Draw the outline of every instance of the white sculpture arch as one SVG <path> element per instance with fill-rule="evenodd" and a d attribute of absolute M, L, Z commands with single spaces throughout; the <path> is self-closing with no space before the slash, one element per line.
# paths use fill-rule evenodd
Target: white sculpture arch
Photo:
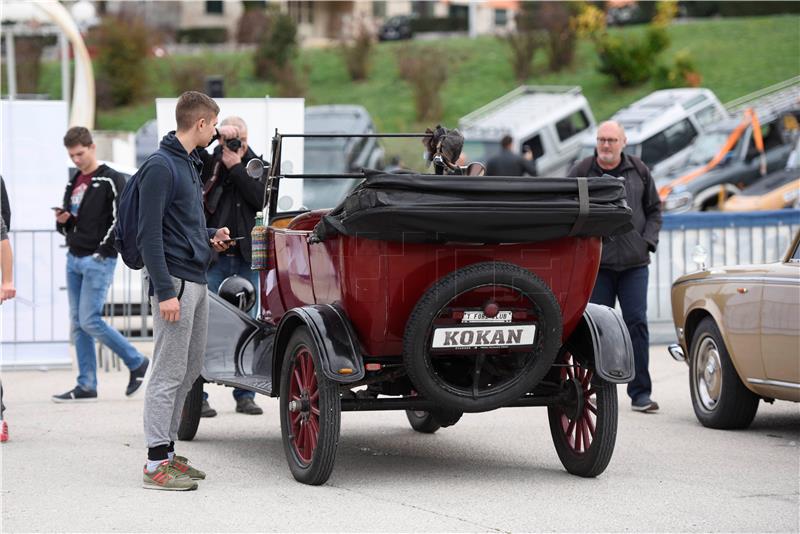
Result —
<path fill-rule="evenodd" d="M 52 20 L 64 33 L 74 50 L 75 64 L 74 80 L 69 119 L 69 126 L 83 126 L 93 130 L 95 118 L 95 83 L 90 55 L 78 28 L 72 16 L 60 2 L 44 0 L 36 0 L 35 5 L 49 16 Z"/>

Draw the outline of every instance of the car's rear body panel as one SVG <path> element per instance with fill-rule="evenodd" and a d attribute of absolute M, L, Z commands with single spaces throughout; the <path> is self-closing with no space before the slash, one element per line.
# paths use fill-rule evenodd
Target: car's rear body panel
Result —
<path fill-rule="evenodd" d="M 373 356 L 401 355 L 406 322 L 414 306 L 422 295 L 433 283 L 449 273 L 470 264 L 488 261 L 509 262 L 527 269 L 537 275 L 551 288 L 561 307 L 564 339 L 572 332 L 582 315 L 594 284 L 600 259 L 601 243 L 600 238 L 565 238 L 537 243 L 497 245 L 456 243 L 435 245 L 371 240 L 345 236 L 310 245 L 306 241 L 311 230 L 272 229 L 271 236 L 278 270 L 263 275 L 262 316 L 269 310 L 271 321 L 277 324 L 282 314 L 292 308 L 308 304 L 336 304 L 342 308 L 354 325 L 365 352 Z"/>

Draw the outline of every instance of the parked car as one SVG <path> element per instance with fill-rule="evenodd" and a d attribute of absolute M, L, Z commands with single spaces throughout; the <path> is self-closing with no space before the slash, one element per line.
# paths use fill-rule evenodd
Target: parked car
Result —
<path fill-rule="evenodd" d="M 679 342 L 668 348 L 674 359 L 688 362 L 690 391 L 695 414 L 704 426 L 724 429 L 745 428 L 752 422 L 761 399 L 770 402 L 776 399 L 800 402 L 800 276 L 800 232 L 798 232 L 781 261 L 769 264 L 736 266 L 706 269 L 680 277 L 672 285 L 671 297 L 673 318 Z"/>
<path fill-rule="evenodd" d="M 615 113 L 610 119 L 621 124 L 625 129 L 627 140 L 625 152 L 641 158 L 650 169 L 653 176 L 658 179 L 671 173 L 675 169 L 683 167 L 690 152 L 690 147 L 699 134 L 706 131 L 718 121 L 728 117 L 728 113 L 711 90 L 700 88 L 683 88 L 656 91 Z M 581 138 L 582 145 L 576 159 L 581 159 L 594 153 L 596 142 L 596 131 L 592 130 Z"/>
<path fill-rule="evenodd" d="M 277 212 L 281 183 L 294 177 L 281 173 L 280 160 L 272 153 L 265 208 L 268 215 L 267 269 L 260 272 L 260 314 L 254 320 L 237 306 L 254 298 L 240 298 L 247 281 L 239 282 L 229 297 L 210 294 L 208 339 L 202 375 L 187 396 L 178 432 L 179 439 L 193 439 L 198 429 L 205 380 L 279 397 L 280 423 L 285 456 L 296 481 L 322 485 L 332 473 L 339 437 L 342 411 L 405 410 L 412 430 L 428 434 L 457 423 L 464 412 L 485 412 L 507 406 L 547 407 L 551 434 L 558 458 L 569 473 L 594 478 L 607 468 L 615 445 L 618 408 L 615 384 L 628 382 L 633 376 L 632 347 L 623 319 L 617 310 L 588 303 L 600 260 L 602 237 L 627 230 L 631 221 L 621 178 L 603 177 L 581 183 L 579 178 L 497 178 L 364 172 L 365 182 L 334 210 L 322 209 L 291 213 Z M 265 170 L 255 159 L 247 166 L 256 178 Z M 324 174 L 329 179 L 348 179 L 349 175 Z M 278 135 L 273 150 L 281 150 Z"/>
<path fill-rule="evenodd" d="M 467 115 L 458 122 L 465 139 L 464 151 L 469 160 L 485 162 L 501 150 L 500 142 L 502 137 L 507 134 L 513 138 L 512 150 L 522 154 L 527 148 L 532 151 L 539 176 L 565 176 L 580 147 L 581 134 L 595 126 L 595 120 L 587 100 L 579 87 L 549 86 L 522 86 Z"/>
<path fill-rule="evenodd" d="M 791 152 L 796 138 L 800 109 L 759 117 L 760 122 L 752 121 L 742 123 L 743 119 L 729 119 L 719 123 L 698 138 L 687 161 L 688 166 L 673 174 L 657 181 L 663 202 L 664 210 L 668 212 L 683 212 L 693 210 L 718 209 L 727 198 L 763 178 L 762 165 L 767 173 L 784 168 Z M 720 151 L 735 131 L 744 124 L 744 128 L 733 146 L 715 166 L 707 171 L 702 170 Z M 754 133 L 755 124 L 759 127 L 763 141 L 763 157 L 757 146 Z M 684 177 L 692 177 L 688 182 Z"/>
<path fill-rule="evenodd" d="M 378 31 L 378 39 L 381 41 L 389 41 L 410 39 L 414 36 L 411 24 L 412 16 L 408 15 L 397 15 L 391 17 L 384 22 Z"/>
<path fill-rule="evenodd" d="M 327 105 L 307 107 L 305 111 L 305 134 L 348 134 L 340 137 L 306 137 L 304 145 L 304 170 L 306 174 L 335 174 L 360 172 L 362 168 L 380 169 L 384 167 L 384 150 L 376 138 L 359 138 L 356 134 L 374 134 L 375 128 L 372 120 L 366 109 L 359 105 Z M 317 209 L 336 205 L 361 179 L 354 178 L 349 180 L 324 179 L 304 180 L 303 189 L 303 207 L 310 209 Z"/>
<path fill-rule="evenodd" d="M 723 205 L 723 211 L 739 211 L 774 210 L 792 207 L 800 207 L 800 137 L 799 137 L 784 169 L 767 175 L 762 178 L 755 183 L 729 198 Z"/>

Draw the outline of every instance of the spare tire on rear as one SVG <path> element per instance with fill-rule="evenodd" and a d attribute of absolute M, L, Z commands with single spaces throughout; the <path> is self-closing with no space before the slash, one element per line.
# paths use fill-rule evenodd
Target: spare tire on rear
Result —
<path fill-rule="evenodd" d="M 487 411 L 510 404 L 531 390 L 549 370 L 561 345 L 562 321 L 560 308 L 551 290 L 538 276 L 518 266 L 502 262 L 484 262 L 461 268 L 440 279 L 424 293 L 411 313 L 405 329 L 403 357 L 407 373 L 419 394 L 445 408 L 467 412 Z"/>

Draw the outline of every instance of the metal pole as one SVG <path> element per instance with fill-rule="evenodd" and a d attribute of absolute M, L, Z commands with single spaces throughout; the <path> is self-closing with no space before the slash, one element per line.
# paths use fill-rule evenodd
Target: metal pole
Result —
<path fill-rule="evenodd" d="M 17 93 L 17 84 L 15 58 L 15 51 L 13 31 L 6 30 L 6 54 L 7 68 L 8 90 L 8 94 L 9 100 L 15 100 Z"/>
<path fill-rule="evenodd" d="M 59 33 L 59 41 L 61 60 L 62 99 L 69 105 L 71 100 L 71 80 L 69 54 L 69 42 L 64 33 Z"/>

